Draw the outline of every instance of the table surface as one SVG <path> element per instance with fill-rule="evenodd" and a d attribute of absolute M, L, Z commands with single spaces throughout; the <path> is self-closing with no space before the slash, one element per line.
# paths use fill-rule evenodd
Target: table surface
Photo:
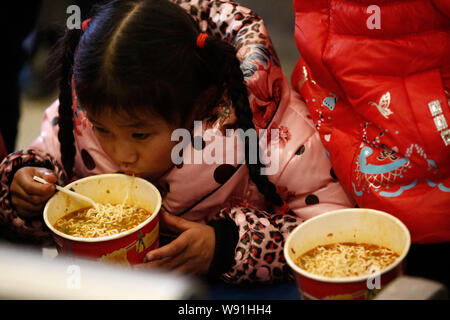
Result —
<path fill-rule="evenodd" d="M 206 288 L 205 289 L 206 299 L 215 300 L 299 300 L 300 296 L 299 292 L 294 282 L 289 282 L 277 284 L 270 284 L 234 285 L 221 282 L 211 282 L 209 283 L 204 283 Z M 58 254 L 55 248 L 43 248 L 42 253 L 44 257 L 55 258 Z"/>

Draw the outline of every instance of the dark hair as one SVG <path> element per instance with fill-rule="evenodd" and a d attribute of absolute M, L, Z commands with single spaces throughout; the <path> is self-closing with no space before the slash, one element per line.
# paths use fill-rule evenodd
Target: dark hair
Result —
<path fill-rule="evenodd" d="M 73 175 L 74 158 L 75 154 L 72 113 L 72 88 L 71 83 L 73 78 L 78 99 L 82 106 L 94 114 L 99 114 L 105 108 L 112 108 L 116 111 L 132 114 L 136 111 L 142 112 L 149 111 L 161 116 L 166 120 L 182 125 L 185 119 L 202 119 L 211 114 L 212 107 L 216 106 L 223 93 L 227 91 L 235 108 L 239 128 L 245 130 L 254 128 L 247 90 L 234 47 L 217 37 L 209 36 L 201 49 L 196 46 L 196 40 L 200 32 L 198 24 L 184 9 L 166 0 L 115 0 L 95 8 L 92 19 L 84 33 L 79 30 L 67 30 L 57 45 L 55 52 L 59 62 L 60 88 L 59 125 L 60 129 L 58 136 L 61 145 L 62 163 L 69 178 Z M 267 200 L 279 206 L 283 205 L 283 201 L 277 193 L 274 185 L 259 171 L 264 165 L 258 159 L 257 164 L 249 164 L 249 142 L 246 138 L 246 160 L 251 178 Z"/>

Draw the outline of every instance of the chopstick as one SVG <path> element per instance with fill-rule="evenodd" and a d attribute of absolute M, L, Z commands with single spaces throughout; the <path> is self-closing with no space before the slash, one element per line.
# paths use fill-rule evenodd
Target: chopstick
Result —
<path fill-rule="evenodd" d="M 88 203 L 95 208 L 97 208 L 97 203 L 93 200 L 90 198 L 60 186 L 56 184 L 54 184 L 57 190 L 58 190 L 72 197 L 78 198 L 77 199 Z M 48 184 L 50 183 L 45 180 L 37 176 L 33 176 L 34 180 L 43 184 Z"/>

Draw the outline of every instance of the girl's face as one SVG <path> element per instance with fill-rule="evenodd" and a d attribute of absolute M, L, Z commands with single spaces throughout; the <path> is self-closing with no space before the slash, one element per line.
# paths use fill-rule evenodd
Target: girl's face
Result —
<path fill-rule="evenodd" d="M 106 112 L 95 117 L 89 114 L 87 115 L 93 126 L 93 130 L 103 149 L 112 160 L 119 166 L 121 171 L 127 174 L 139 176 L 155 182 L 159 178 L 174 165 L 171 159 L 171 151 L 178 141 L 171 141 L 171 134 L 176 128 L 160 117 L 154 117 L 147 115 L 133 118 L 119 114 L 110 112 Z"/>

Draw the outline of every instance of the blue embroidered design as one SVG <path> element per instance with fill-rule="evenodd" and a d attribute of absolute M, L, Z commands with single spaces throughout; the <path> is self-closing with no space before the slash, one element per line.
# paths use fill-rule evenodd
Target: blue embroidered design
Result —
<path fill-rule="evenodd" d="M 419 179 L 415 179 L 411 184 L 404 186 L 400 187 L 396 192 L 391 192 L 381 191 L 379 194 L 384 197 L 395 197 L 399 196 L 406 190 L 412 189 L 417 184 L 418 180 Z"/>
<path fill-rule="evenodd" d="M 441 183 L 440 183 L 437 185 L 433 182 L 427 179 L 428 180 L 426 180 L 429 186 L 433 187 L 433 188 L 437 186 L 441 191 L 446 192 L 450 192 L 450 188 L 449 188 L 445 186 Z"/>
<path fill-rule="evenodd" d="M 353 187 L 355 195 L 360 196 L 362 196 L 363 192 L 361 191 L 357 191 L 354 183 L 352 182 Z"/>
<path fill-rule="evenodd" d="M 429 165 L 434 166 L 432 167 L 437 168 L 437 166 L 435 162 L 435 161 L 428 159 L 425 160 L 427 161 Z"/>
<path fill-rule="evenodd" d="M 382 165 L 377 165 L 367 164 L 367 159 L 373 152 L 372 148 L 365 146 L 367 147 L 363 147 L 358 157 L 360 165 L 360 171 L 366 174 L 381 174 L 396 170 L 401 167 L 408 163 L 409 159 L 407 158 L 402 158 L 394 162 L 388 164 Z"/>
<path fill-rule="evenodd" d="M 333 94 L 332 95 L 334 96 L 325 97 L 327 98 L 323 99 L 321 107 L 322 106 L 328 107 L 332 112 L 334 110 L 337 100 L 337 96 Z"/>

